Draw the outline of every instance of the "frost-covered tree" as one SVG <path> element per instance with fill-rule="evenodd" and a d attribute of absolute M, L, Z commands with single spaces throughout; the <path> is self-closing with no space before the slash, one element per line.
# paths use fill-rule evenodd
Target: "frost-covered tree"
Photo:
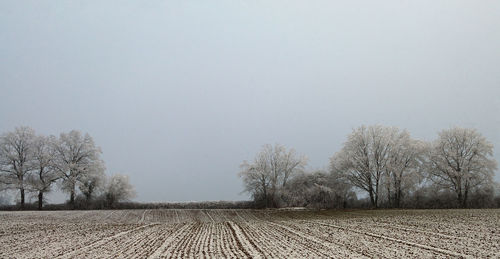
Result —
<path fill-rule="evenodd" d="M 441 131 L 437 140 L 432 143 L 428 153 L 428 165 L 427 169 L 433 181 L 438 184 L 453 191 L 456 195 L 457 203 L 459 207 L 465 208 L 471 191 L 483 185 L 491 185 L 494 173 L 496 169 L 496 162 L 493 158 L 493 145 L 484 137 L 474 129 L 456 127 L 450 129 Z"/>
<path fill-rule="evenodd" d="M 285 188 L 290 177 L 296 173 L 302 171 L 307 162 L 306 156 L 298 155 L 294 149 L 287 150 L 285 146 L 277 144 L 274 146 L 268 144 L 263 146 L 263 148 L 257 155 L 252 164 L 245 160 L 241 166 L 240 178 L 242 176 L 245 187 L 245 191 L 251 193 L 256 200 L 264 201 L 266 207 L 270 206 L 278 207 L 281 194 L 281 191 Z"/>
<path fill-rule="evenodd" d="M 82 135 L 79 131 L 73 130 L 68 133 L 61 133 L 58 141 L 54 144 L 55 154 L 55 162 L 54 164 L 62 179 L 62 190 L 70 194 L 70 198 L 69 202 L 71 206 L 74 206 L 77 185 L 85 180 L 87 176 L 96 172 L 96 170 L 104 170 L 104 162 L 100 159 L 101 149 L 95 145 L 93 140 L 89 134 Z"/>
<path fill-rule="evenodd" d="M 311 173 L 302 172 L 294 176 L 289 182 L 285 190 L 284 191 L 286 199 L 285 200 L 288 206 L 301 207 L 306 207 L 325 208 L 330 206 L 334 195 L 334 191 L 329 184 L 329 176 L 324 172 L 320 171 L 316 171 Z"/>
<path fill-rule="evenodd" d="M 254 201 L 263 202 L 266 207 L 270 206 L 269 205 L 270 173 L 270 171 L 266 168 L 267 164 L 266 163 L 256 164 L 260 161 L 256 160 L 252 165 L 246 161 L 243 162 L 240 167 L 241 169 L 239 175 L 243 180 L 244 187 L 244 191 L 251 194 L 254 200 Z"/>
<path fill-rule="evenodd" d="M 105 197 L 109 207 L 113 207 L 115 203 L 133 198 L 136 194 L 134 188 L 130 183 L 128 175 L 114 174 L 109 179 L 106 185 Z"/>
<path fill-rule="evenodd" d="M 389 157 L 386 169 L 386 183 L 389 205 L 398 208 L 401 206 L 402 199 L 404 194 L 414 188 L 422 179 L 421 173 L 423 160 L 422 156 L 424 152 L 426 144 L 421 141 L 413 140 L 410 135 L 406 130 L 394 132 L 391 136 L 389 151 Z"/>
<path fill-rule="evenodd" d="M 104 168 L 97 167 L 85 174 L 81 177 L 78 185 L 79 189 L 85 197 L 87 204 L 91 203 L 92 198 L 96 196 L 96 194 L 104 189 L 106 181 L 106 176 L 104 172 Z"/>
<path fill-rule="evenodd" d="M 33 129 L 29 127 L 17 127 L 14 131 L 3 134 L 0 138 L 0 181 L 11 188 L 19 190 L 20 196 L 20 207 L 24 209 L 25 201 L 26 181 L 31 170 L 30 165 L 32 154 L 31 150 L 35 137 L 35 133 Z"/>
<path fill-rule="evenodd" d="M 346 178 L 353 185 L 367 192 L 371 203 L 372 207 L 378 207 L 383 178 L 392 168 L 396 173 L 396 167 L 390 165 L 391 161 L 391 152 L 396 144 L 394 140 L 401 134 L 397 128 L 393 127 L 385 127 L 376 125 L 374 126 L 362 126 L 354 130 L 349 136 L 342 149 L 332 157 L 330 163 L 331 171 Z"/>
<path fill-rule="evenodd" d="M 54 163 L 55 161 L 55 155 L 54 144 L 56 140 L 54 137 L 36 136 L 35 140 L 33 141 L 31 166 L 32 172 L 28 178 L 29 188 L 34 191 L 38 192 L 38 209 L 42 209 L 44 198 L 44 194 L 51 191 L 52 184 L 60 178 L 60 174 L 55 169 Z"/>
<path fill-rule="evenodd" d="M 285 192 L 286 201 L 288 206 L 292 206 L 322 208 L 345 208 L 348 202 L 356 198 L 351 190 L 352 186 L 347 183 L 341 178 L 321 170 L 320 170 L 309 173 L 299 173 L 289 180 Z"/>

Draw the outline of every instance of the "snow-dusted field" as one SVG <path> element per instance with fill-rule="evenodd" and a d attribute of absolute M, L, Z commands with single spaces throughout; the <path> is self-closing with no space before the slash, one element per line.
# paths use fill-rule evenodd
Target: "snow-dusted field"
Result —
<path fill-rule="evenodd" d="M 308 211 L 246 210 L 130 210 L 96 211 L 6 212 L 0 212 L 0 258 L 113 258 L 117 257 L 138 258 L 154 258 L 163 257 L 192 258 L 215 257 L 221 258 L 238 257 L 322 258 L 331 257 L 341 258 L 402 257 L 406 258 L 423 257 L 467 257 L 474 258 L 483 257 L 500 258 L 500 210 L 390 210 L 338 212 L 331 211 L 313 212 Z"/>

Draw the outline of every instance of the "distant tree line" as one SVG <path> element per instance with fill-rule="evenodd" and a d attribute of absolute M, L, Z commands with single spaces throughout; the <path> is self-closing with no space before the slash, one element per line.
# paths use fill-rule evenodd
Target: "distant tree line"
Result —
<path fill-rule="evenodd" d="M 149 203 L 127 202 L 122 202 L 115 207 L 121 209 L 250 209 L 255 208 L 255 203 L 252 201 L 198 201 L 194 202 L 171 202 Z"/>
<path fill-rule="evenodd" d="M 90 135 L 74 130 L 67 133 L 61 133 L 59 137 L 39 135 L 30 127 L 18 127 L 13 131 L 5 133 L 0 136 L 0 191 L 16 190 L 19 195 L 19 209 L 26 209 L 26 196 L 29 194 L 38 196 L 37 209 L 42 209 L 46 200 L 45 194 L 54 190 L 55 186 L 69 195 L 67 207 L 72 208 L 109 208 L 115 206 L 117 202 L 124 201 L 134 196 L 134 189 L 130 184 L 127 176 L 118 174 L 106 177 L 104 162 L 101 158 L 102 151 L 94 142 Z"/>
<path fill-rule="evenodd" d="M 500 207 L 500 185 L 492 180 L 498 165 L 493 158 L 493 145 L 476 130 L 456 127 L 439 132 L 437 140 L 427 142 L 413 139 L 407 131 L 392 127 L 376 125 L 356 128 L 348 137 L 341 150 L 332 156 L 327 170 L 320 170 L 306 173 L 307 158 L 281 145 L 265 145 L 252 162 L 244 161 L 241 166 L 240 176 L 244 182 L 245 191 L 251 194 L 258 207 L 288 207 L 292 206 L 322 208 L 354 208 L 358 207 L 387 208 L 468 208 Z M 358 198 L 363 192 L 365 198 Z"/>
<path fill-rule="evenodd" d="M 257 207 L 254 201 L 210 201 L 188 202 L 168 202 L 150 203 L 127 201 L 122 201 L 113 205 L 112 209 L 190 209 L 253 209 Z M 94 199 L 90 207 L 87 205 L 84 198 L 79 195 L 75 202 L 75 209 L 109 209 L 109 207 L 104 199 Z M 44 204 L 43 210 L 68 210 L 68 204 Z M 6 210 L 10 211 L 19 210 L 19 206 L 13 205 L 4 205 L 0 204 L 0 210 Z M 25 210 L 37 210 L 37 204 L 25 204 Z"/>

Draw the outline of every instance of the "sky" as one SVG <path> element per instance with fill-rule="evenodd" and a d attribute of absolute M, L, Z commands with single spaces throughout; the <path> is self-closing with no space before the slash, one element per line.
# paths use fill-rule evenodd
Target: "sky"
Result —
<path fill-rule="evenodd" d="M 495 145 L 495 159 L 500 160 L 500 1 L 389 0 L 385 1 L 295 1 L 273 0 L 157 1 L 0 1 L 0 132 L 6 132 L 22 125 L 31 126 L 40 134 L 54 135 L 76 129 L 90 134 L 102 149 L 108 174 L 119 173 L 128 175 L 137 192 L 136 201 L 172 201 L 247 200 L 238 174 L 242 160 L 252 160 L 264 144 L 280 143 L 308 157 L 309 170 L 327 168 L 330 157 L 339 151 L 348 134 L 359 125 L 383 124 L 409 130 L 413 137 L 429 141 L 435 139 L 438 131 L 455 126 L 475 128 Z M 500 181 L 500 174 L 497 170 L 496 179 Z"/>

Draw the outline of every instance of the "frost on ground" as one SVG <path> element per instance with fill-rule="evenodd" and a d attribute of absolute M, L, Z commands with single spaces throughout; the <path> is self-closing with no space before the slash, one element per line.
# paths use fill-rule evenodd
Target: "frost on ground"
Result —
<path fill-rule="evenodd" d="M 338 211 L 234 210 L 147 210 L 0 212 L 0 258 L 113 258 L 117 257 L 134 258 L 202 258 L 208 257 L 227 258 L 267 258 L 271 257 L 288 258 L 332 258 L 413 257 L 461 258 L 500 258 L 500 209 L 492 210 L 386 210 L 364 211 L 360 210 L 344 212 Z"/>

